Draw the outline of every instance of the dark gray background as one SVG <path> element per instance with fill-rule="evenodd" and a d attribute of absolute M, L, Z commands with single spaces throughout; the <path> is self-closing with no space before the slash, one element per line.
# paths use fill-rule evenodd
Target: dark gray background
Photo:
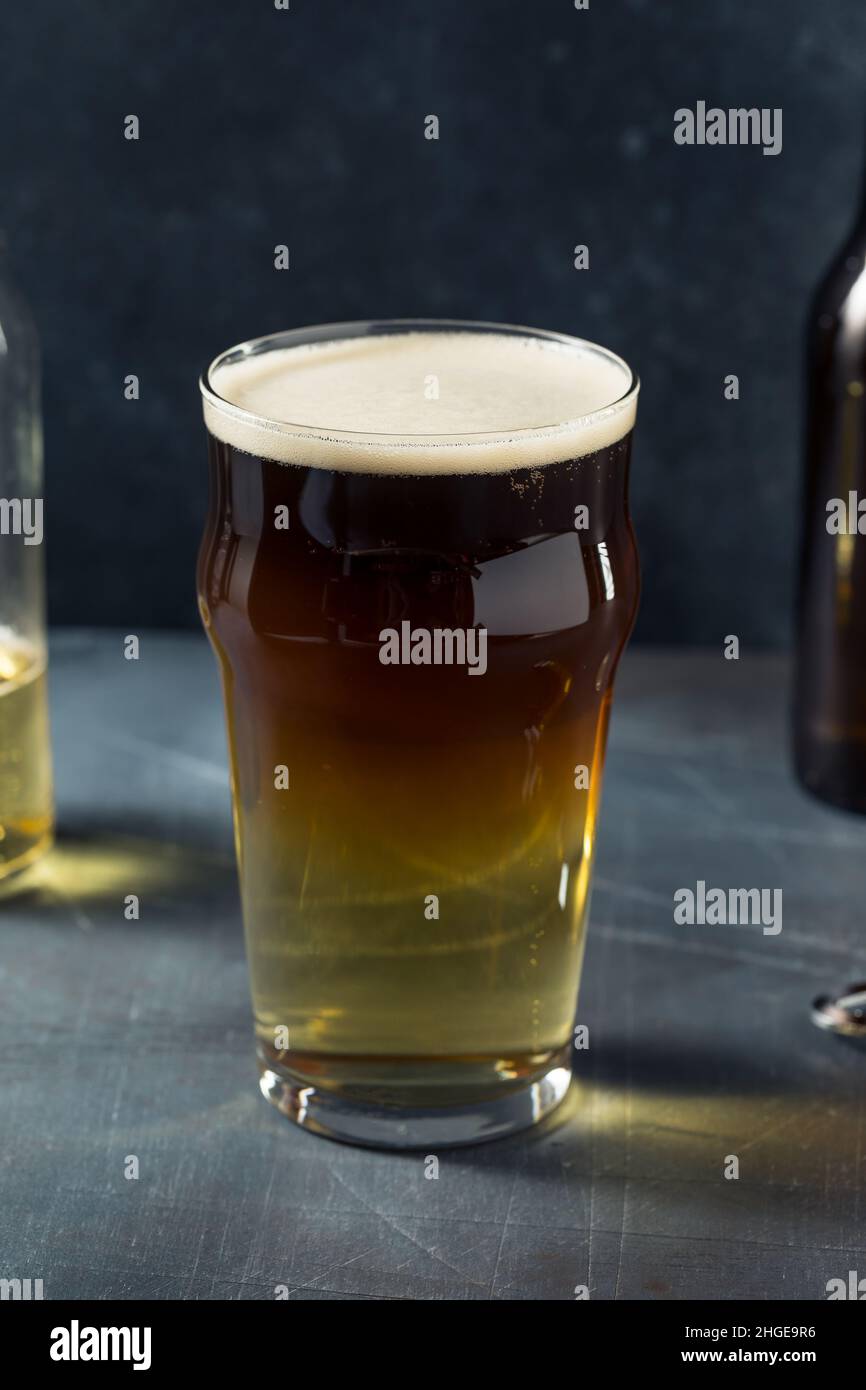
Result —
<path fill-rule="evenodd" d="M 294 0 L 287 14 L 267 0 L 78 0 L 37 0 L 0 11 L 0 221 L 8 231 L 17 277 L 33 304 L 44 340 L 50 615 L 55 622 L 184 625 L 196 622 L 192 570 L 207 488 L 195 377 L 214 352 L 245 337 L 311 322 L 357 317 L 445 315 L 531 323 L 600 339 L 629 357 L 644 378 L 632 491 L 646 584 L 637 636 L 648 640 L 717 642 L 728 631 L 761 645 L 787 640 L 797 527 L 801 329 L 808 295 L 853 217 L 861 179 L 866 6 L 858 0 L 764 0 L 758 4 L 599 0 L 577 13 L 570 0 Z M 770 159 L 755 148 L 684 149 L 673 144 L 673 111 L 702 99 L 711 105 L 783 107 L 784 152 Z M 741 401 L 725 402 L 721 382 L 729 371 L 741 376 Z M 572 269 L 572 246 L 590 244 L 591 271 Z M 292 270 L 274 271 L 273 246 L 290 245 Z M 142 400 L 124 401 L 123 377 L 140 375 Z M 426 113 L 441 118 L 439 143 L 422 138 Z M 122 138 L 127 113 L 141 117 L 140 142 Z"/>

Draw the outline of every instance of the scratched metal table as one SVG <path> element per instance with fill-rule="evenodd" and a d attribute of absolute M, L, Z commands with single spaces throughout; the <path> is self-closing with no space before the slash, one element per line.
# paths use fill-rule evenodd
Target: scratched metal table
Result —
<path fill-rule="evenodd" d="M 211 652 L 198 636 L 143 636 L 139 662 L 123 660 L 121 635 L 61 633 L 53 645 L 52 692 L 60 829 L 59 847 L 27 888 L 0 902 L 0 1116 L 0 1278 L 41 1278 L 46 1299 L 272 1299 L 280 1285 L 295 1299 L 572 1299 L 581 1285 L 596 1299 L 823 1299 L 827 1280 L 866 1267 L 860 1215 L 866 1051 L 815 1030 L 807 1020 L 812 995 L 866 975 L 866 825 L 809 802 L 791 783 L 785 747 L 786 666 L 778 657 L 630 651 L 620 672 L 604 798 L 597 875 L 579 1020 L 589 1026 L 590 1048 L 579 1054 L 579 1081 L 555 1122 L 528 1136 L 441 1155 L 438 1181 L 426 1179 L 423 1158 L 350 1149 L 295 1130 L 258 1096 L 232 851 L 221 709 Z M 711 886 L 783 888 L 783 930 L 674 925 L 672 893 L 701 879 Z M 140 920 L 125 920 L 124 899 L 140 896 Z M 730 1155 L 739 1157 L 739 1179 L 724 1177 Z"/>

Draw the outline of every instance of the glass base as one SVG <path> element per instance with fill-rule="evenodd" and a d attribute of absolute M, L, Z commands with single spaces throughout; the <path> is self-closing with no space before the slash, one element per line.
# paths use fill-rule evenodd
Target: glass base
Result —
<path fill-rule="evenodd" d="M 16 847 L 8 858 L 0 859 L 0 882 L 5 886 L 8 880 L 16 880 L 22 873 L 40 860 L 53 846 L 53 832 L 47 831 L 34 840 L 22 838 L 22 844 Z"/>
<path fill-rule="evenodd" d="M 423 1103 L 413 1088 L 414 1104 L 402 1104 L 398 1099 L 375 1100 L 337 1090 L 327 1090 L 295 1075 L 259 1053 L 260 1089 L 265 1098 L 296 1124 L 330 1139 L 360 1146 L 395 1150 L 432 1149 L 470 1145 L 504 1137 L 537 1124 L 564 1100 L 572 1080 L 570 1044 L 548 1058 L 543 1070 L 516 1083 L 502 1083 L 501 1094 L 489 1091 L 464 1103 Z"/>

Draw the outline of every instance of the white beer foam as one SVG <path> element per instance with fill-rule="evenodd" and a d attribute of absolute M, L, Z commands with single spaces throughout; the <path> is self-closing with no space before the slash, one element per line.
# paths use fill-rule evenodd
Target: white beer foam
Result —
<path fill-rule="evenodd" d="M 621 440 L 634 425 L 637 394 L 629 368 L 619 358 L 586 342 L 468 330 L 410 331 L 346 338 L 254 353 L 211 366 L 204 401 L 205 422 L 212 435 L 239 450 L 280 462 L 343 471 L 410 474 L 502 472 L 580 457 Z"/>

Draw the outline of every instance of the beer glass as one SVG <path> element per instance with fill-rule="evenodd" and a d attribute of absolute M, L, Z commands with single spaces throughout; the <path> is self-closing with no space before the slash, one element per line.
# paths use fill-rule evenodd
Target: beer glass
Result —
<path fill-rule="evenodd" d="M 52 837 L 53 813 L 46 687 L 46 643 L 44 605 L 42 462 L 38 338 L 28 308 L 6 275 L 5 246 L 0 233 L 0 882 L 32 863 L 49 847 Z"/>
<path fill-rule="evenodd" d="M 588 342 L 526 328 L 436 320 L 338 324 L 278 334 L 242 344 L 216 357 L 201 382 L 210 454 L 211 499 L 198 567 L 200 610 L 220 667 L 227 717 L 236 842 L 262 1090 L 287 1116 L 321 1134 L 359 1144 L 408 1148 L 476 1142 L 535 1123 L 561 1101 L 570 1083 L 573 1032 L 614 671 L 635 617 L 639 566 L 627 505 L 627 473 L 638 383 L 622 359 Z"/>

